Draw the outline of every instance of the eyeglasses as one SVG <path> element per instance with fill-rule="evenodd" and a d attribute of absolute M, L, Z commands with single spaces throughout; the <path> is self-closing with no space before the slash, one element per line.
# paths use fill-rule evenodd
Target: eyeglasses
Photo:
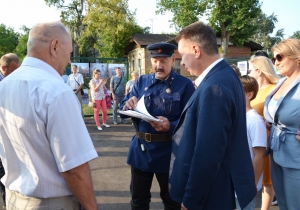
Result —
<path fill-rule="evenodd" d="M 281 62 L 284 57 L 285 56 L 283 56 L 279 54 L 276 55 L 276 56 L 271 59 L 273 64 L 275 64 L 275 62 L 276 60 L 280 62 Z"/>

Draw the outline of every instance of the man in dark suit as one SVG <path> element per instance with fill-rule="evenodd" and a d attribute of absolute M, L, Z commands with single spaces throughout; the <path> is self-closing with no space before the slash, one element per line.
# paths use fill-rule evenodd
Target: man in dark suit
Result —
<path fill-rule="evenodd" d="M 201 22 L 196 22 L 182 29 L 177 36 L 178 50 L 182 57 L 181 65 L 193 76 L 197 76 L 194 84 L 198 87 L 189 100 L 182 113 L 174 132 L 170 168 L 169 188 L 171 199 L 182 203 L 182 210 L 200 210 L 231 210 L 235 208 L 235 191 L 242 209 L 256 196 L 256 190 L 253 169 L 247 139 L 245 101 L 244 92 L 238 77 L 226 61 L 219 56 L 216 36 L 210 27 Z"/>

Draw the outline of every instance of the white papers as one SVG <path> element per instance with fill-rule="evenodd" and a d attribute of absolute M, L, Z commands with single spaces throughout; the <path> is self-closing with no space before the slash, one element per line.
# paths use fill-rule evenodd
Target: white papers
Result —
<path fill-rule="evenodd" d="M 122 114 L 134 117 L 145 120 L 146 121 L 156 121 L 161 122 L 163 121 L 150 115 L 147 110 L 145 106 L 144 99 L 144 94 L 138 102 L 136 108 L 133 109 L 135 110 L 129 110 L 123 111 L 119 110 L 119 113 Z"/>

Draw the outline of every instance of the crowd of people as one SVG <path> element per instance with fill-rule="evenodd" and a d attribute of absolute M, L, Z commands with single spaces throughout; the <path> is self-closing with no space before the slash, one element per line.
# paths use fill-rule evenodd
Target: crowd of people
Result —
<path fill-rule="evenodd" d="M 113 124 L 126 123 L 127 115 L 117 112 L 135 109 L 141 97 L 149 114 L 157 118 L 157 121 L 144 120 L 137 117 L 130 117 L 135 128 L 135 133 L 130 143 L 127 162 L 131 167 L 130 191 L 131 195 L 131 209 L 142 210 L 149 209 L 151 200 L 151 188 L 154 174 L 159 184 L 160 194 L 165 209 L 175 210 L 218 209 L 254 210 L 256 192 L 262 189 L 262 200 L 261 209 L 268 210 L 275 194 L 280 210 L 291 210 L 298 209 L 300 205 L 298 193 L 300 170 L 300 41 L 292 38 L 284 40 L 272 47 L 272 60 L 263 50 L 250 57 L 247 75 L 241 75 L 237 66 L 228 64 L 219 54 L 216 36 L 211 27 L 201 22 L 196 22 L 182 29 L 175 38 L 178 45 L 167 43 L 155 43 L 147 46 L 153 71 L 145 76 L 132 71 L 131 78 L 126 84 L 121 68 L 116 67 L 116 75 L 110 79 L 109 86 L 113 101 Z M 2 194 L 7 209 L 98 209 L 94 193 L 91 172 L 88 162 L 98 157 L 84 122 L 82 107 L 82 94 L 84 82 L 82 75 L 77 72 L 77 65 L 72 65 L 72 71 L 65 84 L 62 76 L 69 61 L 72 50 L 72 40 L 68 29 L 60 22 L 50 22 L 35 25 L 30 31 L 27 46 L 27 55 L 21 64 L 17 55 L 10 53 L 2 56 L 0 60 L 0 169 Z M 101 78 L 100 69 L 95 69 L 89 82 L 91 102 L 93 103 L 95 124 L 98 130 L 102 130 L 98 112 L 102 111 L 102 125 L 108 128 L 107 119 L 107 104 L 108 78 Z M 181 54 L 181 66 L 197 79 L 193 81 L 176 73 L 172 66 L 175 61 L 175 49 Z M 275 72 L 276 67 L 281 77 Z"/>

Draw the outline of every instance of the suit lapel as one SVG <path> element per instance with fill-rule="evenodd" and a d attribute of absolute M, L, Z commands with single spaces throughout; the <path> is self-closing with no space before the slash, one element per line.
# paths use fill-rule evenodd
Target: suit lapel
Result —
<path fill-rule="evenodd" d="M 272 118 L 267 108 L 267 104 L 269 104 L 269 102 L 273 96 L 281 86 L 282 84 L 286 79 L 285 77 L 284 79 L 280 80 L 277 85 L 270 93 L 267 97 L 265 102 L 266 106 L 265 106 L 267 114 L 269 119 L 273 119 Z M 286 97 L 287 93 L 300 82 L 300 77 L 299 75 L 286 91 L 280 98 L 276 104 L 275 109 L 275 115 L 276 113 L 285 97 Z"/>

